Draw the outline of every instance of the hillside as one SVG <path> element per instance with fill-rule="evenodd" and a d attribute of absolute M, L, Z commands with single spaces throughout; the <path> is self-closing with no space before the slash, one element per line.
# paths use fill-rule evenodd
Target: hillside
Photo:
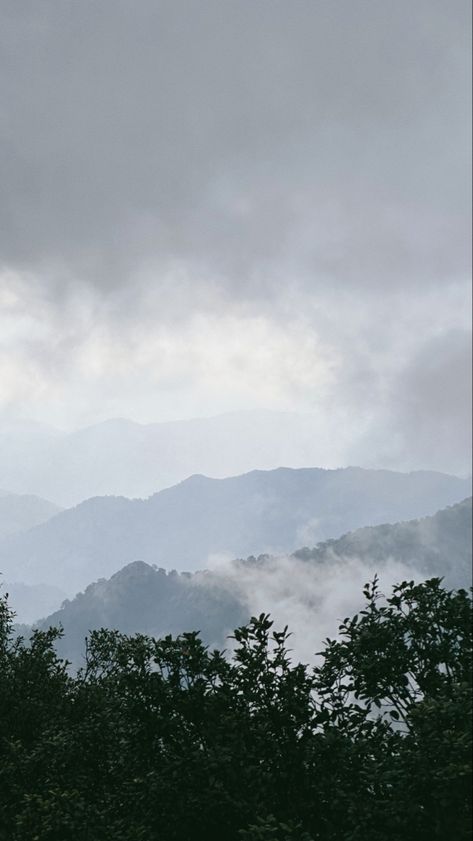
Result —
<path fill-rule="evenodd" d="M 58 649 L 73 662 L 79 662 L 85 637 L 90 629 L 101 627 L 117 628 L 126 633 L 142 632 L 156 636 L 198 629 L 208 643 L 224 644 L 226 635 L 237 625 L 247 621 L 250 615 L 270 610 L 280 624 L 289 623 L 296 633 L 297 650 L 307 656 L 318 647 L 323 636 L 343 607 L 355 609 L 363 583 L 377 571 L 389 586 L 401 575 L 417 577 L 446 576 L 447 586 L 468 586 L 471 576 L 472 526 L 472 508 L 470 499 L 421 520 L 358 530 L 338 540 L 328 541 L 311 550 L 303 548 L 289 557 L 253 557 L 224 565 L 214 571 L 189 574 L 167 573 L 141 562 L 129 564 L 110 578 L 90 585 L 60 610 L 38 624 L 42 627 L 61 625 L 66 633 Z"/>
<path fill-rule="evenodd" d="M 221 480 L 194 476 L 145 500 L 108 497 L 90 499 L 75 508 L 62 512 L 52 520 L 26 532 L 0 541 L 0 569 L 8 580 L 56 585 L 71 595 L 98 577 L 108 576 L 126 564 L 136 560 L 184 570 L 206 568 L 212 561 L 212 556 L 243 557 L 249 554 L 289 552 L 297 545 L 312 545 L 360 527 L 426 516 L 465 497 L 470 490 L 467 480 L 432 472 L 400 473 L 349 468 L 336 470 L 282 468 L 274 471 L 259 471 Z"/>
<path fill-rule="evenodd" d="M 83 652 L 84 639 L 90 629 L 103 627 L 116 628 L 128 634 L 139 632 L 158 637 L 167 634 L 178 634 L 187 629 L 200 630 L 207 643 L 223 644 L 226 636 L 248 619 L 248 612 L 235 593 L 208 573 L 182 574 L 152 567 L 137 560 L 120 570 L 107 580 L 103 579 L 90 585 L 71 601 L 66 601 L 61 609 L 39 623 L 40 628 L 60 624 L 65 630 L 65 636 L 58 644 L 58 651 L 77 664 Z"/>
<path fill-rule="evenodd" d="M 445 576 L 448 586 L 466 587 L 471 578 L 472 528 L 472 497 L 438 512 L 433 516 L 406 522 L 361 528 L 338 539 L 326 541 L 311 549 L 305 548 L 295 552 L 294 557 L 324 565 L 337 557 L 346 560 L 358 558 L 374 558 L 381 568 L 393 560 L 412 565 L 427 575 Z"/>
<path fill-rule="evenodd" d="M 46 521 L 62 510 L 58 505 L 34 495 L 21 495 L 0 491 L 0 539 L 12 534 L 29 529 Z"/>

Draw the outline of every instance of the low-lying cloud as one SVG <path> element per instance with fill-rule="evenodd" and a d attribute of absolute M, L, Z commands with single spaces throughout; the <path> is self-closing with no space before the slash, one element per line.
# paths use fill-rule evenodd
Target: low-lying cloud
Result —
<path fill-rule="evenodd" d="M 339 624 L 347 617 L 364 608 L 363 586 L 378 573 L 380 591 L 389 596 L 394 585 L 404 580 L 422 581 L 428 576 L 422 569 L 393 559 L 381 564 L 361 558 L 344 558 L 334 555 L 331 562 L 318 566 L 291 556 L 270 557 L 260 563 L 230 562 L 222 558 L 212 563 L 212 577 L 220 586 L 224 586 L 237 593 L 248 610 L 248 615 L 258 616 L 262 613 L 269 613 L 274 623 L 274 630 L 280 630 L 287 625 L 292 635 L 289 643 L 294 661 L 314 663 L 316 653 L 322 650 L 324 639 L 337 637 Z M 199 586 L 209 586 L 208 577 L 204 577 Z"/>

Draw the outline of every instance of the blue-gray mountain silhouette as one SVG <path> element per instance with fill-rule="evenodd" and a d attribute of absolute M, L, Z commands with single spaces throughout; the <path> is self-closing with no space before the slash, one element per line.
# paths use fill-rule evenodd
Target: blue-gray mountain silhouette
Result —
<path fill-rule="evenodd" d="M 376 525 L 429 515 L 466 497 L 470 493 L 468 481 L 438 473 L 416 472 L 407 474 L 351 468 L 336 470 L 282 468 L 274 471 L 258 471 L 222 480 L 194 476 L 145 500 L 132 500 L 112 497 L 94 498 L 57 515 L 51 520 L 25 533 L 0 541 L 0 570 L 8 580 L 53 584 L 72 595 L 98 577 L 109 576 L 126 564 L 136 560 L 182 570 L 202 569 L 208 566 L 210 556 L 244 557 L 251 554 L 289 552 L 296 546 L 312 545 L 366 525 Z"/>

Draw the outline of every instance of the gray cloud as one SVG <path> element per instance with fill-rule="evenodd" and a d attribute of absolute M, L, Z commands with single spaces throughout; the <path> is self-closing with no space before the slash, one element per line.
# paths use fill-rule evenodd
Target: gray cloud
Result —
<path fill-rule="evenodd" d="M 52 0 L 0 0 L 1 27 L 0 110 L 1 155 L 0 266 L 4 268 L 0 352 L 3 387 L 1 401 L 10 411 L 62 421 L 76 422 L 111 411 L 153 419 L 168 400 L 170 414 L 209 412 L 231 407 L 230 383 L 235 404 L 319 409 L 367 432 L 352 449 L 352 460 L 430 458 L 417 450 L 415 430 L 419 424 L 442 451 L 441 463 L 464 464 L 468 454 L 464 432 L 448 444 L 449 421 L 435 399 L 428 347 L 456 384 L 448 402 L 458 431 L 466 416 L 456 397 L 468 388 L 464 362 L 469 343 L 455 339 L 468 328 L 464 320 L 469 268 L 469 5 L 463 0 L 400 0 L 394 3 L 377 0 L 264 0 L 167 2 L 111 0 L 58 3 Z"/>
<path fill-rule="evenodd" d="M 412 464 L 412 453 L 416 452 L 417 458 L 426 464 L 436 461 L 438 467 L 449 470 L 453 464 L 458 472 L 469 467 L 461 464 L 458 454 L 471 454 L 472 405 L 469 385 L 472 379 L 471 351 L 471 335 L 466 331 L 456 330 L 443 333 L 430 339 L 409 362 L 406 369 L 394 384 L 391 399 L 393 423 L 399 442 L 399 456 Z"/>
<path fill-rule="evenodd" d="M 3 184 L 2 257 L 9 264 L 54 267 L 64 283 L 68 275 L 110 288 L 147 260 L 162 265 L 176 258 L 205 265 L 222 282 L 238 283 L 236 294 L 255 294 L 258 279 L 283 258 L 296 274 L 301 256 L 312 277 L 327 274 L 336 281 L 378 283 L 380 277 L 429 279 L 463 271 L 465 264 L 462 219 L 469 201 L 464 179 L 468 158 L 466 100 L 467 90 L 467 3 L 419 2 L 295 2 L 188 3 L 142 2 L 62 3 L 37 0 L 23 3 L 3 2 Z"/>

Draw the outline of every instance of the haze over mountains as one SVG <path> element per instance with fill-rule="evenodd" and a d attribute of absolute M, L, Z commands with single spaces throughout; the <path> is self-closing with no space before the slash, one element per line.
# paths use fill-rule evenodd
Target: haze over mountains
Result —
<path fill-rule="evenodd" d="M 62 510 L 59 506 L 35 495 L 15 494 L 0 490 L 0 539 L 8 535 L 31 528 L 44 522 Z"/>
<path fill-rule="evenodd" d="M 356 530 L 339 539 L 322 542 L 312 550 L 299 550 L 290 555 L 252 557 L 223 564 L 211 571 L 192 574 L 169 573 L 139 561 L 127 565 L 108 579 L 92 584 L 48 618 L 39 623 L 40 627 L 61 625 L 66 633 L 59 645 L 60 652 L 75 663 L 80 662 L 85 637 L 92 628 L 113 627 L 125 633 L 141 632 L 156 636 L 199 629 L 207 643 L 223 645 L 227 634 L 255 614 L 269 610 L 279 624 L 288 624 L 295 632 L 294 644 L 299 655 L 310 657 L 326 632 L 333 632 L 334 620 L 358 607 L 363 583 L 378 572 L 383 583 L 388 585 L 403 578 L 445 576 L 447 586 L 468 587 L 471 577 L 472 523 L 472 503 L 471 498 L 428 517 L 392 525 L 387 524 Z"/>
<path fill-rule="evenodd" d="M 197 472 L 220 479 L 255 469 L 270 470 L 283 465 L 296 468 L 312 466 L 332 468 L 347 463 L 344 442 L 347 428 L 338 423 L 336 432 L 322 423 L 315 412 L 302 413 L 254 410 L 235 412 L 211 417 L 161 423 L 142 424 L 123 419 L 110 420 L 68 433 L 40 424 L 26 422 L 0 425 L 0 473 L 2 485 L 10 491 L 20 494 L 36 494 L 51 500 L 66 508 L 94 496 L 111 495 L 146 498 L 157 491 L 175 484 Z"/>
<path fill-rule="evenodd" d="M 67 593 L 54 585 L 48 584 L 26 584 L 20 581 L 13 581 L 5 582 L 0 579 L 0 594 L 8 593 L 8 602 L 14 610 L 18 621 L 24 623 L 32 623 L 40 616 L 45 616 L 55 611 L 67 597 Z"/>
<path fill-rule="evenodd" d="M 432 472 L 399 473 L 348 468 L 337 470 L 279 468 L 273 471 L 257 471 L 221 480 L 196 475 L 145 500 L 110 497 L 92 498 L 71 509 L 61 512 L 45 523 L 25 532 L 0 540 L 0 567 L 7 581 L 53 585 L 72 595 L 98 577 L 109 576 L 126 564 L 138 560 L 180 570 L 202 569 L 222 558 L 244 557 L 250 554 L 290 552 L 300 545 L 310 546 L 362 526 L 393 522 L 432 514 L 440 508 L 457 502 L 470 494 L 470 481 Z"/>

